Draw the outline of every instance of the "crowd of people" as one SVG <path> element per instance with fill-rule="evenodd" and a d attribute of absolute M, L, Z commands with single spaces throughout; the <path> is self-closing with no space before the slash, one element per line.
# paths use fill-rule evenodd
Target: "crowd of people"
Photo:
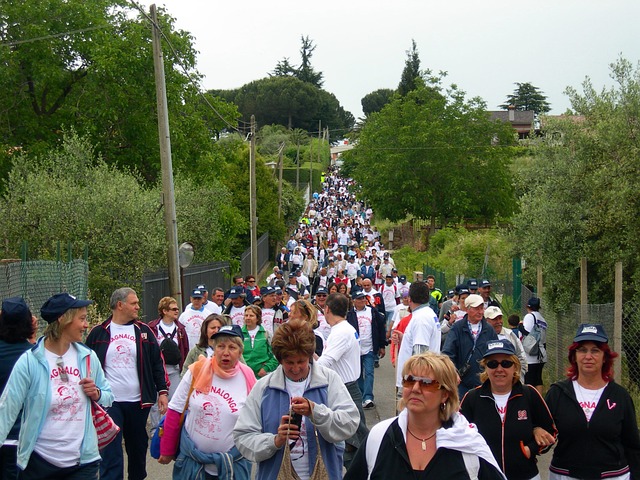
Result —
<path fill-rule="evenodd" d="M 0 479 L 123 479 L 125 442 L 129 480 L 143 480 L 147 475 L 148 427 L 158 444 L 158 463 L 172 466 L 172 477 L 177 480 L 249 480 L 253 466 L 258 480 L 301 479 L 386 479 L 396 475 L 407 478 L 540 480 L 537 457 L 554 448 L 548 477 L 553 480 L 609 478 L 620 480 L 640 479 L 640 443 L 633 402 L 626 390 L 614 382 L 612 365 L 617 356 L 608 345 L 608 336 L 601 325 L 581 324 L 568 350 L 568 379 L 551 384 L 545 397 L 542 374 L 546 358 L 546 326 L 538 297 L 529 299 L 525 317 L 509 316 L 505 325 L 501 306 L 486 279 L 471 279 L 444 293 L 437 288 L 433 277 L 410 282 L 400 273 L 372 223 L 373 211 L 354 197 L 351 182 L 330 169 L 289 240 L 275 258 L 275 265 L 260 287 L 254 275 L 234 277 L 230 289 L 194 285 L 184 310 L 172 296 L 160 299 L 157 318 L 147 324 L 137 317 L 140 307 L 136 291 L 124 287 L 112 292 L 109 318 L 91 330 L 85 340 L 88 302 L 64 293 L 49 298 L 39 313 L 49 325 L 41 339 L 35 340 L 37 321 L 21 297 L 4 299 L 0 316 Z M 375 408 L 374 385 L 376 367 L 388 352 L 396 369 L 397 415 L 368 428 L 364 410 Z M 92 417 L 95 403 L 103 406 L 120 430 L 114 441 L 100 449 Z"/>

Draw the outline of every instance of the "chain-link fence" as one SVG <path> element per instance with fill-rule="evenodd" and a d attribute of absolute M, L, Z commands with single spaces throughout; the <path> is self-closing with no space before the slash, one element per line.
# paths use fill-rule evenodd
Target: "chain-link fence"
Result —
<path fill-rule="evenodd" d="M 540 312 L 548 323 L 547 338 L 547 348 L 548 360 L 543 372 L 544 383 L 547 388 L 552 383 L 565 378 L 568 366 L 568 348 L 572 343 L 579 325 L 583 323 L 602 324 L 609 338 L 609 346 L 620 355 L 615 361 L 620 363 L 621 369 L 621 374 L 615 378 L 616 382 L 625 387 L 631 395 L 636 406 L 640 406 L 640 305 L 632 300 L 623 301 L 623 315 L 621 328 L 622 334 L 621 345 L 616 345 L 614 341 L 615 322 L 614 303 L 581 305 L 573 304 L 564 312 L 554 312 L 544 308 L 544 302 Z M 523 316 L 526 312 L 525 304 L 532 295 L 528 289 L 523 289 Z M 640 411 L 637 411 L 638 420 L 640 421 Z"/>
<path fill-rule="evenodd" d="M 39 316 L 41 306 L 52 295 L 62 292 L 67 292 L 81 299 L 86 299 L 88 292 L 88 276 L 89 270 L 88 263 L 84 260 L 72 260 L 68 262 L 56 261 L 32 260 L 34 261 L 13 261 L 0 263 L 0 299 L 16 296 L 23 297 L 34 315 Z M 44 321 L 39 319 L 39 327 L 40 333 L 46 325 Z"/>

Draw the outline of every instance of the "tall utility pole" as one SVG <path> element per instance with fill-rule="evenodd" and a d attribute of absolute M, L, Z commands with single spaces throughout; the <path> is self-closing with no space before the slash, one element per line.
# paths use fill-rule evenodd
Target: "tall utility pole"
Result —
<path fill-rule="evenodd" d="M 251 275 L 258 275 L 257 234 L 257 215 L 256 186 L 256 133 L 255 116 L 251 115 L 251 122 L 250 156 L 249 168 L 250 208 L 250 232 L 251 262 Z"/>
<path fill-rule="evenodd" d="M 164 216 L 166 239 L 168 248 L 167 255 L 170 292 L 172 297 L 176 299 L 178 305 L 183 305 L 182 298 L 178 252 L 178 242 L 174 187 L 173 180 L 170 135 L 163 57 L 161 45 L 160 32 L 158 26 L 156 6 L 154 3 L 150 8 L 150 14 L 153 22 L 152 29 L 153 33 L 152 37 L 155 81 L 156 85 L 158 124 L 162 177 Z"/>
<path fill-rule="evenodd" d="M 285 145 L 284 141 L 280 146 L 278 153 L 279 155 L 279 173 L 278 178 L 279 176 L 278 189 L 278 217 L 282 219 L 282 193 L 283 171 L 283 152 Z"/>

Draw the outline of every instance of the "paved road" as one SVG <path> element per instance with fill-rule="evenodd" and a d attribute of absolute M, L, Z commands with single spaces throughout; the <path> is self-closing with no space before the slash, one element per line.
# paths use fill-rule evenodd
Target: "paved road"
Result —
<path fill-rule="evenodd" d="M 380 363 L 380 367 L 375 370 L 375 377 L 374 390 L 376 407 L 369 410 L 365 410 L 367 425 L 370 427 L 382 420 L 389 418 L 395 415 L 395 373 L 388 358 L 383 358 Z M 154 459 L 148 456 L 147 468 L 148 474 L 148 478 L 152 480 L 157 480 L 171 479 L 172 466 L 161 465 Z M 548 467 L 551 457 L 551 452 L 539 458 L 539 468 L 542 480 L 548 480 Z"/>

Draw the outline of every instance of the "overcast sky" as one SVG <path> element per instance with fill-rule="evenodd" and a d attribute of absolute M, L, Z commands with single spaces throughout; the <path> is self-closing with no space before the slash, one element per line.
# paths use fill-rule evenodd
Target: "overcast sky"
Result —
<path fill-rule="evenodd" d="M 397 87 L 412 38 L 416 41 L 423 69 L 448 72 L 446 84 L 455 83 L 470 96 L 480 96 L 487 102 L 488 110 L 496 109 L 514 89 L 514 82 L 529 82 L 538 87 L 547 95 L 554 115 L 562 113 L 571 105 L 563 92 L 567 86 L 579 88 L 587 75 L 597 89 L 610 84 L 609 67 L 621 54 L 635 64 L 640 60 L 639 0 L 539 0 L 535 2 L 518 2 L 511 0 L 395 0 L 351 0 L 315 2 L 292 0 L 230 2 L 210 0 L 142 0 L 141 4 L 147 7 L 153 3 L 165 7 L 177 21 L 177 27 L 190 32 L 195 37 L 195 47 L 199 51 L 198 70 L 204 75 L 203 88 L 231 89 L 266 76 L 284 56 L 298 66 L 301 35 L 309 36 L 317 47 L 312 58 L 313 67 L 324 74 L 324 89 L 335 94 L 341 104 L 357 118 L 362 116 L 360 98 L 377 89 Z"/>

